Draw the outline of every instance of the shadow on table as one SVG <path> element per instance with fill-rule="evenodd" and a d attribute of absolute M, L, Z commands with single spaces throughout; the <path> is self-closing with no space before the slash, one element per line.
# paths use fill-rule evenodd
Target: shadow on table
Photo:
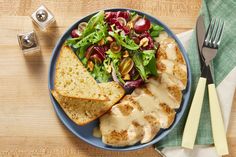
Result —
<path fill-rule="evenodd" d="M 45 64 L 43 59 L 42 52 L 37 52 L 37 54 L 27 55 L 24 56 L 25 62 L 26 65 L 30 73 L 31 75 L 32 73 L 32 77 L 43 77 L 45 73 L 45 71 L 47 68 Z"/>
<path fill-rule="evenodd" d="M 59 28 L 57 24 L 57 21 L 54 22 L 48 27 L 46 31 L 43 31 L 39 29 L 39 27 L 34 24 L 33 23 L 33 27 L 35 31 L 39 41 L 40 46 L 44 48 L 48 48 L 52 49 L 55 45 L 55 44 L 59 38 L 60 34 L 59 32 Z M 51 54 L 51 51 L 50 52 Z"/>

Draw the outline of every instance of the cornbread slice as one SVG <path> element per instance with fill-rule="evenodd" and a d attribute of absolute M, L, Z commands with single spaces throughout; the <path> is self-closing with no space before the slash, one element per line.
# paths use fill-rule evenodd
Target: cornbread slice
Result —
<path fill-rule="evenodd" d="M 56 64 L 55 79 L 55 89 L 61 96 L 65 96 L 73 98 L 77 98 L 91 100 L 104 101 L 108 100 L 108 99 L 103 91 L 99 86 L 98 84 L 83 65 L 74 53 L 69 47 L 65 46 L 63 46 L 59 55 L 59 57 Z"/>
<path fill-rule="evenodd" d="M 52 90 L 51 92 L 54 97 L 60 105 L 69 118 L 77 124 L 80 125 L 84 125 L 94 120 L 102 115 L 106 112 L 117 102 L 122 98 L 125 93 L 124 89 L 116 82 L 109 82 L 107 83 L 99 83 L 99 86 L 103 89 L 110 101 L 104 101 L 106 102 L 101 101 L 87 100 L 83 100 L 75 98 L 71 98 L 64 96 L 60 95 L 56 90 Z"/>

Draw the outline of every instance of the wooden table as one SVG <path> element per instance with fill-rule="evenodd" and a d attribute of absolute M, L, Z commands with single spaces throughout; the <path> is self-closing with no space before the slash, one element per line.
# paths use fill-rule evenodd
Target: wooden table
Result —
<path fill-rule="evenodd" d="M 89 0 L 83 0 L 75 2 L 67 0 L 55 2 L 46 0 L 42 1 L 37 0 L 33 1 L 26 0 L 16 1 L 7 1 L 1 0 L 0 3 L 0 89 L 0 156 L 70 156 L 93 157 L 130 156 L 141 156 L 145 157 L 158 156 L 152 147 L 146 148 L 138 151 L 122 153 L 123 152 L 114 152 L 101 150 L 93 147 L 83 142 L 67 130 L 58 119 L 49 98 L 47 85 L 48 81 L 48 68 L 53 47 L 58 39 L 67 28 L 78 19 L 86 15 L 99 9 L 117 7 L 134 8 L 151 14 L 164 22 L 176 33 L 184 32 L 194 27 L 201 3 L 200 0 L 193 1 L 185 0 L 161 0 L 157 1 L 145 0 L 134 1 L 124 0 L 115 0 L 109 1 L 101 0 L 97 1 Z M 18 45 L 16 33 L 27 31 L 35 29 L 41 46 L 41 54 L 33 57 L 24 57 Z M 50 28 L 48 33 L 43 33 L 33 26 L 29 15 L 41 4 L 45 4 L 54 14 L 56 18 L 56 23 Z M 235 103 L 232 112 L 230 125 L 228 133 L 228 138 L 231 154 L 231 156 L 236 156 L 236 134 L 232 134 L 236 129 L 236 110 Z"/>

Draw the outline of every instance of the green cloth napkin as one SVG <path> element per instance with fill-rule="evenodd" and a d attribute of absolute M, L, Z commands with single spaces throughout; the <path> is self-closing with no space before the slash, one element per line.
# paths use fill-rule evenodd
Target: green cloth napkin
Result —
<path fill-rule="evenodd" d="M 221 43 L 216 57 L 213 62 L 214 70 L 215 83 L 217 86 L 236 65 L 236 4 L 236 0 L 203 0 L 200 14 L 204 15 L 205 26 L 207 27 L 213 17 L 219 18 L 225 21 L 225 26 Z M 192 87 L 190 99 L 189 104 L 183 116 L 180 121 L 174 129 L 167 136 L 157 143 L 155 145 L 156 148 L 161 149 L 167 147 L 172 147 L 181 146 L 182 136 L 186 120 L 190 106 L 193 95 L 196 89 L 197 83 L 200 76 L 200 66 L 197 48 L 196 34 L 195 30 L 191 39 L 190 44 L 187 50 L 190 62 L 192 74 Z M 205 92 L 205 96 L 204 98 L 200 121 L 196 139 L 195 144 L 200 145 L 206 145 L 213 144 L 212 132 L 211 127 L 210 114 L 208 100 L 208 92 Z"/>

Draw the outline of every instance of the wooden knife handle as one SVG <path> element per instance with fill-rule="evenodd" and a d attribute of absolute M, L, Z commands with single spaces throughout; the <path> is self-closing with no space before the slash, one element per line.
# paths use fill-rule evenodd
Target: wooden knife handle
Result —
<path fill-rule="evenodd" d="M 210 84 L 208 85 L 209 99 L 210 109 L 212 128 L 214 142 L 218 155 L 227 155 L 228 153 L 228 148 L 226 134 L 224 124 L 222 117 L 221 110 L 215 86 L 214 84 Z"/>
<path fill-rule="evenodd" d="M 192 101 L 191 106 L 187 119 L 184 130 L 183 134 L 182 143 L 182 147 L 193 149 L 198 128 L 200 117 L 204 95 L 206 83 L 206 78 L 200 77 L 199 81 L 198 82 L 196 90 Z"/>

